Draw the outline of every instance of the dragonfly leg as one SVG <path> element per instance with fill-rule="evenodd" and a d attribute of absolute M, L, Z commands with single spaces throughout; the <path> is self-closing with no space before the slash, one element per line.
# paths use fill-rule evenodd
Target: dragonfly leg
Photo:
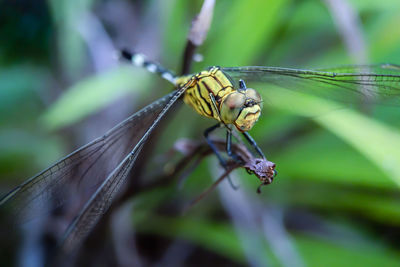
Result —
<path fill-rule="evenodd" d="M 225 124 L 227 123 L 224 123 L 222 119 L 218 108 L 217 107 L 217 103 L 215 98 L 213 94 L 211 93 L 209 93 L 209 96 L 212 104 L 213 110 L 213 112 L 215 112 L 219 118 L 220 122 L 224 125 L 227 130 L 230 131 L 230 128 Z"/>
<path fill-rule="evenodd" d="M 229 156 L 234 160 L 239 163 L 242 163 L 242 161 L 237 154 L 235 154 L 232 150 L 232 132 L 228 130 L 227 132 L 226 139 L 226 149 Z"/>
<path fill-rule="evenodd" d="M 228 169 L 226 161 L 223 158 L 216 147 L 213 142 L 209 137 L 209 134 L 216 129 L 220 127 L 220 125 L 219 123 L 215 125 L 209 128 L 208 128 L 204 131 L 204 135 L 206 139 L 208 144 L 211 148 L 217 157 L 220 163 L 226 171 Z M 234 185 L 229 175 L 228 176 L 228 180 L 231 186 L 234 190 L 238 190 L 238 186 Z"/>
<path fill-rule="evenodd" d="M 260 148 L 255 141 L 250 135 L 248 132 L 243 132 L 243 134 L 246 139 L 250 144 L 257 152 L 262 158 L 265 158 L 265 156 Z"/>

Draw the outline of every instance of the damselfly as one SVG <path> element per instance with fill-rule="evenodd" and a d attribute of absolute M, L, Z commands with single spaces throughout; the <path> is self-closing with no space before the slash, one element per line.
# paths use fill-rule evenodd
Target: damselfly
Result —
<path fill-rule="evenodd" d="M 199 114 L 217 121 L 216 125 L 206 130 L 205 135 L 210 146 L 214 151 L 222 165 L 226 167 L 226 161 L 220 154 L 217 147 L 208 136 L 210 132 L 221 126 L 227 129 L 226 151 L 233 160 L 241 161 L 240 157 L 232 148 L 232 132 L 238 130 L 255 149 L 261 158 L 265 158 L 263 153 L 248 132 L 260 117 L 262 106 L 262 99 L 257 91 L 246 87 L 245 82 L 256 81 L 266 84 L 261 90 L 268 90 L 268 84 L 275 84 L 296 90 L 300 90 L 345 101 L 350 101 L 366 94 L 376 100 L 387 99 L 397 105 L 400 93 L 400 66 L 387 64 L 378 65 L 346 66 L 332 69 L 310 70 L 258 66 L 225 68 L 213 67 L 194 75 L 179 77 L 155 63 L 146 60 L 144 56 L 123 51 L 120 56 L 136 65 L 144 67 L 152 72 L 157 73 L 174 85 L 176 90 L 150 104 L 113 128 L 104 135 L 75 151 L 13 190 L 0 201 L 1 204 L 13 204 L 13 211 L 25 220 L 61 206 L 67 202 L 75 202 L 76 213 L 71 215 L 72 221 L 66 229 L 62 245 L 69 250 L 85 237 L 108 209 L 131 169 L 149 136 L 170 108 L 181 98 Z M 266 179 L 261 184 L 268 184 L 275 173 L 273 165 L 269 165 Z"/>

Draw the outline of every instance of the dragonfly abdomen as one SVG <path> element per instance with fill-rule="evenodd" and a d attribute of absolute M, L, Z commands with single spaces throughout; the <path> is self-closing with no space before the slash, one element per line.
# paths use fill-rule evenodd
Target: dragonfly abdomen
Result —
<path fill-rule="evenodd" d="M 166 80 L 176 85 L 176 81 L 177 77 L 174 73 L 155 62 L 148 60 L 143 54 L 137 53 L 131 53 L 125 50 L 121 50 L 121 57 L 129 61 L 134 65 L 138 67 L 142 67 L 146 69 L 150 72 L 155 73 L 159 75 Z"/>

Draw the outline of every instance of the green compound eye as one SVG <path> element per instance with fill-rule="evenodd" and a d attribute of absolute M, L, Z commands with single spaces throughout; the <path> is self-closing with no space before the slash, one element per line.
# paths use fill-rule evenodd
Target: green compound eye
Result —
<path fill-rule="evenodd" d="M 228 123 L 232 123 L 236 120 L 244 106 L 246 98 L 245 94 L 237 92 L 232 92 L 222 99 L 221 107 L 220 111 L 223 122 Z"/>
<path fill-rule="evenodd" d="M 252 99 L 256 102 L 258 103 L 262 101 L 262 99 L 259 93 L 255 90 L 251 88 L 247 88 L 245 92 L 247 100 L 248 99 Z"/>
<path fill-rule="evenodd" d="M 246 101 L 252 100 L 250 101 L 252 102 L 259 105 L 262 110 L 262 99 L 259 93 L 255 90 L 251 88 L 247 88 L 245 92 L 246 96 Z"/>

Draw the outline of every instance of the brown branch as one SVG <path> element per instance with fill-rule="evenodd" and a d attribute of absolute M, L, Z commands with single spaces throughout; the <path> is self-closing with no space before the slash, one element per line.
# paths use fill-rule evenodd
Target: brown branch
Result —
<path fill-rule="evenodd" d="M 182 69 L 181 73 L 186 74 L 190 73 L 191 66 L 193 61 L 193 57 L 197 48 L 198 47 L 203 44 L 209 30 L 211 24 L 212 18 L 215 2 L 215 0 L 205 0 L 199 13 L 193 20 L 189 33 L 187 42 L 184 53 L 182 65 Z"/>

